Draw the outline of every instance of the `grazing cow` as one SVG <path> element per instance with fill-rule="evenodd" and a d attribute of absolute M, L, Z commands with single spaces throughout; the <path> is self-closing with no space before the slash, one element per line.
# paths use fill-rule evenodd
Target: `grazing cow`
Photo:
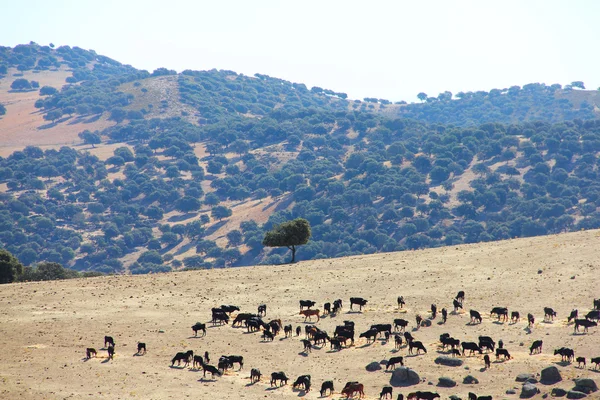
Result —
<path fill-rule="evenodd" d="M 310 391 L 311 381 L 311 376 L 309 375 L 300 375 L 293 384 L 293 389 L 297 388 L 297 387 L 301 386 L 304 388 L 305 392 L 309 392 Z"/>
<path fill-rule="evenodd" d="M 274 335 L 268 330 L 264 330 L 263 333 L 262 337 L 264 341 L 273 341 L 274 339 Z"/>
<path fill-rule="evenodd" d="M 542 340 L 535 340 L 532 344 L 530 348 L 530 354 L 531 356 L 534 352 L 537 354 L 541 354 L 542 350 L 543 342 Z"/>
<path fill-rule="evenodd" d="M 475 323 L 476 320 L 479 324 L 480 323 L 482 322 L 482 318 L 479 312 L 475 310 L 470 310 L 469 314 L 470 312 L 471 323 Z"/>
<path fill-rule="evenodd" d="M 446 308 L 442 308 L 441 312 L 442 316 L 442 323 L 446 323 L 447 319 L 447 312 Z"/>
<path fill-rule="evenodd" d="M 282 323 L 280 319 L 275 319 L 277 320 L 273 320 L 268 323 L 269 328 L 275 336 L 278 334 L 282 327 Z"/>
<path fill-rule="evenodd" d="M 393 397 L 393 388 L 390 386 L 386 386 L 384 387 L 383 387 L 382 391 L 381 391 L 379 399 L 388 398 L 388 394 L 390 399 L 394 398 Z"/>
<path fill-rule="evenodd" d="M 407 400 L 433 400 L 437 398 L 441 398 L 439 394 L 432 392 L 417 391 L 417 392 L 408 393 Z"/>
<path fill-rule="evenodd" d="M 352 327 L 345 325 L 337 325 L 334 332 L 334 336 L 337 336 L 342 333 L 349 333 L 353 335 L 354 335 L 354 327 Z M 371 329 L 374 329 L 372 326 Z"/>
<path fill-rule="evenodd" d="M 385 332 L 387 332 L 391 334 L 392 329 L 392 325 L 390 324 L 373 324 L 375 325 L 371 325 L 370 329 L 374 329 L 378 331 L 378 333 Z"/>
<path fill-rule="evenodd" d="M 243 367 L 243 356 L 234 355 L 231 355 L 227 356 L 223 356 L 220 358 L 226 358 L 230 363 L 233 367 L 234 362 L 239 364 L 239 367 L 240 371 Z"/>
<path fill-rule="evenodd" d="M 220 325 L 224 323 L 224 324 L 228 324 L 229 320 L 229 316 L 224 312 L 223 311 L 219 312 L 214 312 L 212 316 L 212 320 L 211 321 L 214 325 L 218 323 Z"/>
<path fill-rule="evenodd" d="M 216 375 L 220 377 L 222 374 L 217 367 L 215 367 L 211 365 L 206 364 L 202 364 L 203 373 L 203 377 L 207 376 L 206 375 L 206 372 L 209 372 L 213 378 Z"/>
<path fill-rule="evenodd" d="M 491 364 L 489 355 L 486 354 L 484 357 L 485 369 L 486 367 L 486 369 L 491 367 Z"/>
<path fill-rule="evenodd" d="M 535 320 L 534 316 L 530 313 L 528 313 L 528 328 L 530 328 L 534 326 Z"/>
<path fill-rule="evenodd" d="M 597 369 L 600 364 L 600 357 L 594 357 L 596 358 L 591 358 L 591 363 L 595 364 L 594 369 Z"/>
<path fill-rule="evenodd" d="M 479 344 L 479 345 L 482 350 L 485 349 L 490 350 L 492 353 L 494 350 L 495 346 L 493 342 L 484 341 L 480 341 Z"/>
<path fill-rule="evenodd" d="M 323 381 L 320 391 L 320 395 L 321 397 L 325 397 L 325 395 L 328 389 L 330 395 L 333 393 L 334 389 L 333 381 L 325 381 L 324 383 Z"/>
<path fill-rule="evenodd" d="M 398 307 L 400 308 L 404 308 L 402 307 L 406 304 L 404 300 L 403 296 L 399 296 L 397 299 Z"/>
<path fill-rule="evenodd" d="M 491 347 L 495 347 L 495 341 L 489 336 L 479 336 L 478 339 L 481 347 L 481 343 L 489 343 L 493 346 Z"/>
<path fill-rule="evenodd" d="M 600 310 L 592 310 L 586 314 L 586 319 L 592 320 L 596 320 L 596 321 L 600 320 Z"/>
<path fill-rule="evenodd" d="M 502 340 L 500 339 L 498 343 L 498 348 L 503 348 L 503 344 L 504 344 Z"/>
<path fill-rule="evenodd" d="M 204 359 L 205 363 L 209 363 L 210 361 L 209 355 L 208 351 L 205 351 L 204 355 Z"/>
<path fill-rule="evenodd" d="M 372 339 L 374 343 L 376 339 L 378 334 L 378 331 L 374 329 L 369 329 L 368 331 L 364 332 L 359 335 L 360 338 L 364 338 L 363 337 L 367 339 L 367 343 L 369 343 L 371 338 Z"/>
<path fill-rule="evenodd" d="M 336 334 L 335 337 L 337 339 L 345 345 L 348 340 L 351 340 L 351 345 L 354 345 L 354 331 L 348 330 L 343 330 Z M 387 336 L 388 332 L 386 332 Z"/>
<path fill-rule="evenodd" d="M 326 343 L 326 341 L 330 340 L 330 338 L 326 331 L 317 331 L 313 336 L 313 340 L 315 345 L 322 343 L 324 346 Z"/>
<path fill-rule="evenodd" d="M 330 345 L 331 349 L 338 351 L 341 351 L 342 349 L 341 342 L 339 339 L 335 338 L 331 339 L 330 340 Z"/>
<path fill-rule="evenodd" d="M 520 315 L 518 311 L 512 311 L 511 314 L 511 322 L 513 323 L 517 323 L 520 319 Z"/>
<path fill-rule="evenodd" d="M 408 332 L 404 332 L 404 337 L 407 342 L 408 343 L 414 340 L 413 336 Z"/>
<path fill-rule="evenodd" d="M 479 354 L 483 354 L 483 352 L 477 343 L 473 342 L 462 342 L 461 345 L 463 351 L 463 355 L 465 355 L 465 351 L 468 350 L 470 351 L 470 355 L 471 355 L 476 351 L 480 352 L 479 353 Z"/>
<path fill-rule="evenodd" d="M 588 328 L 591 327 L 597 326 L 597 322 L 591 321 L 587 319 L 576 319 L 575 322 L 575 327 L 574 331 L 579 333 L 579 327 L 582 326 L 584 327 L 584 332 L 588 332 Z"/>
<path fill-rule="evenodd" d="M 331 304 L 332 303 L 328 302 L 324 304 L 324 310 L 323 314 L 325 315 L 326 314 L 330 314 L 331 312 Z"/>
<path fill-rule="evenodd" d="M 510 354 L 507 349 L 502 349 L 498 348 L 500 349 L 496 349 L 496 359 L 500 359 L 498 358 L 502 355 L 504 359 L 504 360 L 509 359 L 511 358 Z"/>
<path fill-rule="evenodd" d="M 450 350 L 450 353 L 453 357 L 457 355 L 460 356 L 461 356 L 461 353 L 459 349 L 456 349 L 454 348 Z"/>
<path fill-rule="evenodd" d="M 198 322 L 197 322 L 191 327 L 194 332 L 194 335 L 196 338 L 198 331 L 202 331 L 203 332 L 202 336 L 205 336 L 206 334 L 206 324 Z"/>
<path fill-rule="evenodd" d="M 296 328 L 296 336 L 300 336 L 301 332 L 301 328 L 302 327 L 298 326 Z"/>
<path fill-rule="evenodd" d="M 402 336 L 401 336 L 397 334 L 394 335 L 395 343 L 395 348 L 398 349 L 402 346 Z"/>
<path fill-rule="evenodd" d="M 359 305 L 359 309 L 362 311 L 363 306 L 364 306 L 367 304 L 368 300 L 361 298 L 359 298 L 351 297 L 350 300 L 351 311 L 353 309 L 353 305 L 355 304 Z"/>
<path fill-rule="evenodd" d="M 386 372 L 391 366 L 391 368 L 395 368 L 395 365 L 399 363 L 402 366 L 404 366 L 403 359 L 402 355 L 397 357 L 391 357 L 388 361 L 386 367 Z"/>
<path fill-rule="evenodd" d="M 259 318 L 250 318 L 252 319 L 248 319 L 245 323 L 247 328 L 248 333 L 260 331 L 261 326 L 265 328 L 265 330 L 271 328 L 266 324 Z"/>
<path fill-rule="evenodd" d="M 437 306 L 435 304 L 431 304 L 431 309 L 430 307 L 432 316 L 432 317 L 430 318 L 435 319 L 437 315 Z"/>
<path fill-rule="evenodd" d="M 235 318 L 232 324 L 232 326 L 241 326 L 242 322 L 246 322 L 249 319 L 253 318 L 257 318 L 258 316 L 257 314 L 247 313 L 239 313 Z"/>
<path fill-rule="evenodd" d="M 257 312 L 259 316 L 266 316 L 267 307 L 266 304 L 263 304 L 258 306 L 258 310 Z"/>
<path fill-rule="evenodd" d="M 561 355 L 561 360 L 564 361 L 570 362 L 570 361 L 574 360 L 574 352 L 573 350 L 568 348 L 562 347 L 563 348 L 555 349 L 554 354 L 555 355 Z"/>
<path fill-rule="evenodd" d="M 261 378 L 261 374 L 260 370 L 256 368 L 252 368 L 251 370 L 251 374 L 250 379 L 251 379 L 251 383 L 259 382 Z"/>
<path fill-rule="evenodd" d="M 344 326 L 354 331 L 355 323 L 352 321 L 348 320 L 344 320 Z"/>
<path fill-rule="evenodd" d="M 146 348 L 146 344 L 142 342 L 138 342 L 137 347 L 137 354 L 141 354 L 143 350 L 143 354 L 146 354 L 147 349 Z"/>
<path fill-rule="evenodd" d="M 320 331 L 320 329 L 314 325 L 308 325 L 306 326 L 305 327 L 305 337 L 308 338 L 313 338 L 316 333 Z"/>
<path fill-rule="evenodd" d="M 409 321 L 402 319 L 398 318 L 400 319 L 394 319 L 394 330 L 398 330 L 399 327 L 400 329 L 400 331 L 404 331 L 407 326 L 409 323 Z"/>
<path fill-rule="evenodd" d="M 421 350 L 425 353 L 427 353 L 427 351 L 422 342 L 412 340 L 414 341 L 409 342 L 409 354 L 412 354 L 413 347 L 417 349 L 417 356 Z"/>
<path fill-rule="evenodd" d="M 455 298 L 461 305 L 463 304 L 465 295 L 464 291 L 460 290 L 462 291 L 459 291 Z"/>
<path fill-rule="evenodd" d="M 229 358 L 225 356 L 221 356 L 219 359 L 217 366 L 218 370 L 225 372 L 227 369 L 232 368 L 233 368 L 233 364 Z"/>
<path fill-rule="evenodd" d="M 440 341 L 442 344 L 442 348 L 444 349 L 448 346 L 450 346 L 452 348 L 458 347 L 460 343 L 460 340 L 452 338 L 453 337 L 440 337 Z"/>
<path fill-rule="evenodd" d="M 291 337 L 293 333 L 293 328 L 291 324 L 290 325 L 286 325 L 284 328 L 284 331 L 285 337 Z"/>
<path fill-rule="evenodd" d="M 306 322 L 307 318 L 311 321 L 311 317 L 316 315 L 317 319 L 317 323 L 320 319 L 320 315 L 319 317 L 320 311 L 319 309 L 314 310 L 306 309 L 308 310 L 304 310 L 300 311 L 300 315 L 306 316 L 304 322 Z"/>
<path fill-rule="evenodd" d="M 593 308 L 596 309 L 600 310 L 600 299 L 594 299 L 593 302 Z"/>
<path fill-rule="evenodd" d="M 585 357 L 577 357 L 576 360 L 578 363 L 578 367 L 582 368 L 581 364 L 583 364 L 583 368 L 585 368 L 586 364 L 586 360 Z"/>
<path fill-rule="evenodd" d="M 553 322 L 554 317 L 558 315 L 557 314 L 552 308 L 548 307 L 544 307 L 544 320 L 550 320 L 550 318 Z"/>
<path fill-rule="evenodd" d="M 362 398 L 365 394 L 364 393 L 364 385 L 357 382 L 349 382 L 343 390 L 342 388 L 341 394 L 345 395 L 347 399 L 348 398 L 358 392 L 360 397 Z"/>
<path fill-rule="evenodd" d="M 570 321 L 573 320 L 574 320 L 578 318 L 578 311 L 579 310 L 575 309 L 573 310 L 572 310 L 568 318 L 568 323 L 572 322 Z"/>
<path fill-rule="evenodd" d="M 273 372 L 271 375 L 271 379 L 270 383 L 271 387 L 275 386 L 277 385 L 277 381 L 280 381 L 280 387 L 284 385 L 285 384 L 286 386 L 289 379 L 288 378 L 284 372 Z"/>
<path fill-rule="evenodd" d="M 496 314 L 499 322 L 502 317 L 503 322 L 508 320 L 508 308 L 504 307 L 494 307 L 490 313 L 490 317 L 494 314 Z"/>
<path fill-rule="evenodd" d="M 421 316 L 422 315 L 417 314 L 415 318 L 416 320 L 416 325 L 417 329 L 420 327 L 423 319 Z"/>
<path fill-rule="evenodd" d="M 232 312 L 236 311 L 240 312 L 240 308 L 236 306 L 232 305 L 221 305 L 220 308 L 225 312 L 230 315 Z"/>
<path fill-rule="evenodd" d="M 462 303 L 455 299 L 454 298 L 453 303 L 454 311 L 455 313 L 458 312 L 459 307 L 461 310 L 463 307 Z"/>
<path fill-rule="evenodd" d="M 303 339 L 301 340 L 302 342 L 304 347 L 303 351 L 304 353 L 311 352 L 312 346 L 311 341 L 307 339 Z"/>
<path fill-rule="evenodd" d="M 115 345 L 114 339 L 110 336 L 105 336 L 104 339 L 104 347 L 106 348 L 108 344 L 114 347 Z"/>
<path fill-rule="evenodd" d="M 86 359 L 90 359 L 92 355 L 95 357 L 97 356 L 97 352 L 95 348 L 87 348 L 86 351 Z"/>
<path fill-rule="evenodd" d="M 309 309 L 317 303 L 315 301 L 307 300 L 301 300 L 299 301 L 300 305 L 300 310 L 301 310 L 306 307 L 308 309 Z"/>
<path fill-rule="evenodd" d="M 203 357 L 199 355 L 194 355 L 193 358 L 193 367 L 195 370 L 197 365 L 201 367 L 204 365 Z"/>
<path fill-rule="evenodd" d="M 107 349 L 108 357 L 108 359 L 113 359 L 115 353 L 115 349 L 113 345 L 109 345 Z"/>
<path fill-rule="evenodd" d="M 332 312 L 333 314 L 337 314 L 338 311 L 342 309 L 342 306 L 343 304 L 341 299 L 338 299 L 333 302 L 333 307 Z"/>
<path fill-rule="evenodd" d="M 186 352 L 179 352 L 173 357 L 172 361 L 172 365 L 173 367 L 176 360 L 180 366 L 181 361 L 184 361 L 186 367 L 189 363 L 189 362 L 193 360 L 193 358 L 194 354 L 192 350 L 190 350 Z"/>

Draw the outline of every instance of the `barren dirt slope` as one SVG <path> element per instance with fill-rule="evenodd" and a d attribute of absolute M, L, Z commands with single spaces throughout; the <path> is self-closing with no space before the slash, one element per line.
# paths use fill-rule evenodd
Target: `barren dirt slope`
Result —
<path fill-rule="evenodd" d="M 590 368 L 589 357 L 600 357 L 599 328 L 591 328 L 587 334 L 573 335 L 573 325 L 566 326 L 566 317 L 572 308 L 579 308 L 580 315 L 590 310 L 593 297 L 599 298 L 598 267 L 600 233 L 595 231 L 426 250 L 303 262 L 294 265 L 253 267 L 141 276 L 120 276 L 55 282 L 2 285 L 0 289 L 0 383 L 0 399 L 203 399 L 316 398 L 322 381 L 332 379 L 338 393 L 347 380 L 364 382 L 367 399 L 377 398 L 381 387 L 389 383 L 390 372 L 365 372 L 366 364 L 402 354 L 407 366 L 417 371 L 426 382 L 409 388 L 394 388 L 394 396 L 416 390 L 435 390 L 445 398 L 454 393 L 465 399 L 468 392 L 494 395 L 494 399 L 517 398 L 521 385 L 514 380 L 518 373 L 539 373 L 545 366 L 558 365 L 564 380 L 553 387 L 540 384 L 539 398 L 554 387 L 572 388 L 570 379 L 578 376 L 593 377 L 600 383 L 600 375 Z M 314 299 L 322 310 L 322 303 L 338 298 L 345 302 L 341 314 L 323 318 L 317 325 L 331 334 L 335 326 L 348 319 L 355 321 L 358 333 L 366 330 L 373 323 L 391 323 L 395 317 L 410 320 L 409 331 L 428 348 L 428 354 L 411 357 L 405 347 L 396 352 L 393 344 L 379 340 L 368 346 L 363 338 L 356 341 L 355 346 L 332 353 L 328 345 L 304 355 L 299 338 L 277 337 L 274 342 L 263 342 L 260 336 L 230 325 L 209 327 L 206 337 L 194 338 L 190 327 L 197 321 L 209 321 L 211 307 L 232 303 L 254 313 L 258 304 L 268 304 L 267 320 L 281 318 L 284 324 L 305 325 L 298 313 L 298 299 Z M 482 356 L 463 357 L 466 366 L 454 368 L 435 365 L 439 335 L 445 331 L 462 341 L 475 341 L 482 333 L 504 341 L 514 359 L 496 362 L 493 356 L 490 370 L 483 370 Z M 169 366 L 174 353 L 189 349 L 201 354 L 208 350 L 214 365 L 221 354 L 241 354 L 246 362 L 242 371 L 228 371 L 223 377 L 203 379 L 201 371 Z M 427 317 L 431 302 L 452 310 L 451 300 L 459 289 L 466 290 L 465 314 L 450 315 L 445 326 L 439 325 L 439 316 L 430 327 L 413 330 L 416 312 Z M 267 374 L 282 370 L 293 380 L 300 374 L 311 374 L 314 388 L 309 394 L 291 389 L 292 380 L 283 388 L 270 389 Z M 496 322 L 488 313 L 494 305 L 536 316 L 536 323 L 530 334 L 523 320 L 515 324 Z M 561 359 L 551 353 L 558 346 L 572 347 L 576 355 L 588 357 L 588 369 L 578 369 L 575 364 L 557 364 Z M 110 362 L 102 349 L 96 358 L 84 361 L 85 347 L 103 348 L 103 335 L 112 335 L 116 342 L 116 357 Z M 362 313 L 349 311 L 349 297 L 360 296 L 370 300 Z M 459 383 L 451 390 L 430 385 L 441 376 L 449 376 Z M 535 338 L 544 340 L 543 354 L 530 356 L 527 348 Z M 480 310 L 484 318 L 481 325 L 469 325 L 468 309 Z M 261 382 L 249 386 L 249 369 L 258 367 L 264 375 Z M 543 323 L 543 306 L 553 307 L 558 315 L 553 322 Z M 137 341 L 147 342 L 148 354 L 135 356 Z M 471 373 L 480 381 L 479 385 L 462 385 L 464 376 Z M 397 309 L 396 296 L 403 295 L 407 302 L 406 311 Z M 505 395 L 506 389 L 517 388 L 517 395 Z"/>

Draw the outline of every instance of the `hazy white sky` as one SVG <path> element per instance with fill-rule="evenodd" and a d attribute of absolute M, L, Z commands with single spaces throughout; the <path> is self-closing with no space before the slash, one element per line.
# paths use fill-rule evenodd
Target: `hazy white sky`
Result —
<path fill-rule="evenodd" d="M 417 93 L 423 91 L 432 96 L 446 90 L 453 92 L 501 88 L 534 82 L 567 84 L 575 80 L 583 80 L 589 90 L 600 87 L 600 53 L 597 42 L 600 37 L 600 0 L 436 1 L 352 1 L 302 0 L 260 1 L 94 0 L 34 0 L 2 1 L 0 5 L 0 45 L 11 46 L 33 40 L 40 44 L 70 45 L 89 49 L 135 67 L 151 71 L 161 66 L 177 70 L 227 69 L 250 75 L 257 72 L 292 81 L 348 93 L 351 98 L 376 97 L 394 101 L 401 100 L 414 101 Z"/>

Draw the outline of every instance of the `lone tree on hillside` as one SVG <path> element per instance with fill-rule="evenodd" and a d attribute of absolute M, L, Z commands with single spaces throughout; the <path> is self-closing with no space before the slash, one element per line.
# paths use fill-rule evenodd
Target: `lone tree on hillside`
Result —
<path fill-rule="evenodd" d="M 426 93 L 422 92 L 420 92 L 417 96 L 418 99 L 422 101 L 422 102 L 426 100 L 428 96 L 427 95 Z"/>
<path fill-rule="evenodd" d="M 302 245 L 306 244 L 311 236 L 311 230 L 309 222 L 305 219 L 301 218 L 297 218 L 297 219 L 274 226 L 272 230 L 266 233 L 262 243 L 264 246 L 271 247 L 280 247 L 284 246 L 289 248 L 292 252 L 292 258 L 290 262 L 294 264 L 295 260 L 296 246 Z"/>
<path fill-rule="evenodd" d="M 18 276 L 22 274 L 23 270 L 23 266 L 16 257 L 6 250 L 0 248 L 0 283 L 9 283 L 17 280 Z"/>

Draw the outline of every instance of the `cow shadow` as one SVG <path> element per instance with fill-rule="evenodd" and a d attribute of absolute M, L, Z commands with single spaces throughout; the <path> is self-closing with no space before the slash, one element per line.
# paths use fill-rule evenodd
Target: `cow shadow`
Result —
<path fill-rule="evenodd" d="M 138 352 L 135 353 L 131 356 L 136 357 L 140 357 L 145 355 L 145 353 L 136 353 Z"/>
<path fill-rule="evenodd" d="M 104 363 L 102 364 L 107 363 L 110 361 L 110 360 L 111 359 L 107 358 L 105 359 L 100 363 Z"/>
<path fill-rule="evenodd" d="M 294 388 L 293 391 L 294 392 L 298 392 L 298 397 L 302 397 L 306 395 L 307 392 L 303 389 Z"/>
<path fill-rule="evenodd" d="M 580 336 L 585 335 L 588 333 L 586 332 L 573 332 L 572 335 L 575 336 Z"/>
<path fill-rule="evenodd" d="M 504 322 L 500 321 L 493 321 L 493 324 L 498 325 L 504 325 Z"/>
<path fill-rule="evenodd" d="M 347 314 L 357 314 L 362 313 L 362 310 L 350 310 L 345 313 Z"/>
<path fill-rule="evenodd" d="M 204 377 L 201 378 L 197 381 L 200 382 L 216 382 L 216 379 L 214 378 L 208 379 Z"/>
<path fill-rule="evenodd" d="M 397 353 L 401 350 L 397 349 L 393 349 L 389 351 L 392 353 Z"/>
<path fill-rule="evenodd" d="M 301 352 L 300 352 L 297 354 L 303 357 L 308 357 L 308 353 L 303 351 Z"/>
<path fill-rule="evenodd" d="M 572 364 L 570 361 L 557 361 L 559 362 L 555 362 L 553 363 L 562 367 L 568 366 Z"/>
<path fill-rule="evenodd" d="M 376 343 L 374 342 L 370 342 L 368 343 L 363 344 L 365 345 L 359 346 L 357 347 L 359 348 L 364 348 L 372 346 L 373 343 Z"/>
<path fill-rule="evenodd" d="M 199 339 L 204 337 L 206 335 L 201 335 L 203 336 L 189 336 L 188 339 Z"/>
<path fill-rule="evenodd" d="M 274 387 L 269 387 L 264 390 L 269 391 L 271 391 L 276 390 L 282 387 L 280 386 L 276 386 Z"/>
<path fill-rule="evenodd" d="M 172 369 L 182 370 L 186 368 L 185 364 L 184 366 L 176 365 L 178 366 L 172 365 L 168 367 Z"/>

